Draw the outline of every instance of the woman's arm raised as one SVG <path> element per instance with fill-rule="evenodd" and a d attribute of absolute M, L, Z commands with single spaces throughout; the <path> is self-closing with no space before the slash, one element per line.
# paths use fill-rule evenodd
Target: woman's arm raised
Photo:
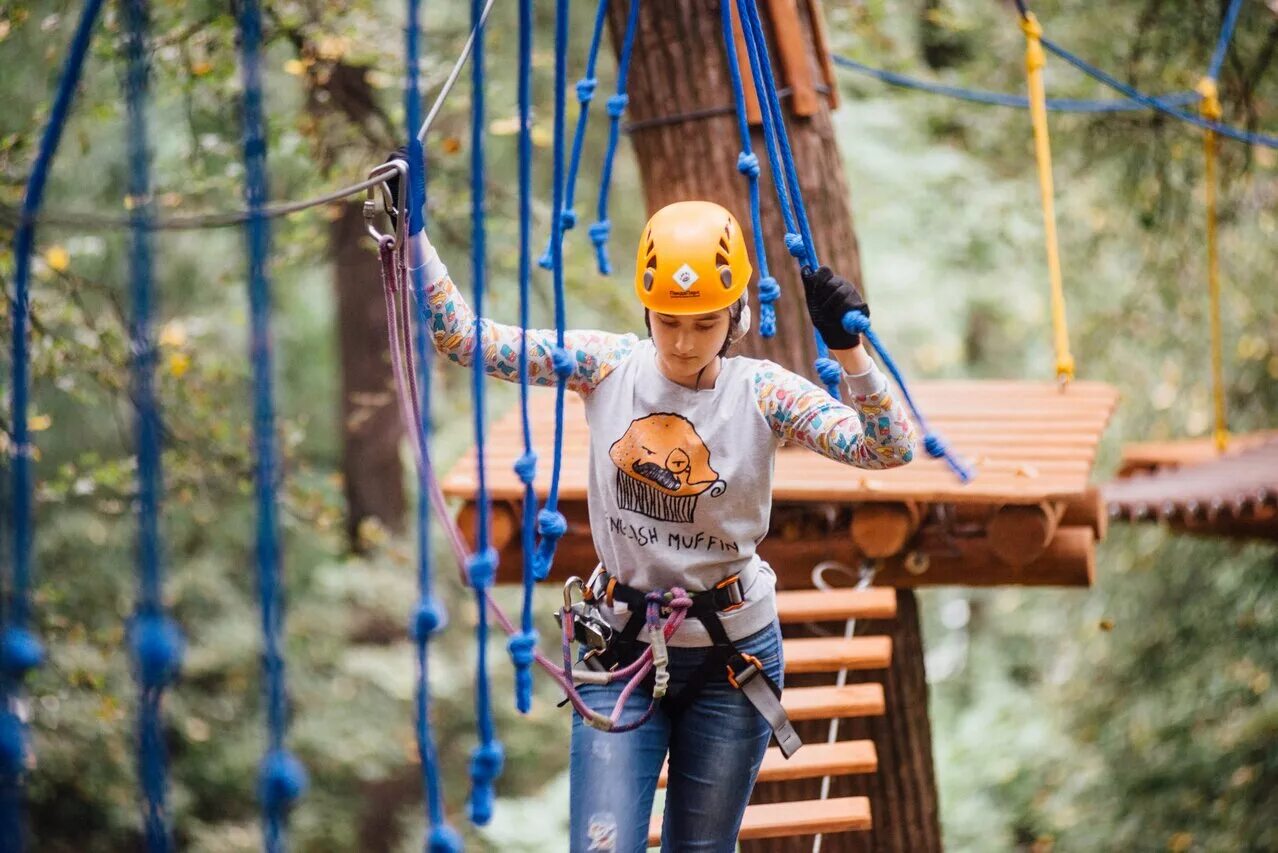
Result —
<path fill-rule="evenodd" d="M 409 269 L 423 269 L 431 335 L 436 350 L 458 364 L 471 365 L 477 337 L 475 315 L 450 277 L 446 268 L 423 230 L 410 245 Z M 636 335 L 586 330 L 565 331 L 564 347 L 573 364 L 573 370 L 567 380 L 567 388 L 582 394 L 591 392 L 634 347 L 638 340 Z M 519 382 L 519 359 L 524 330 L 519 327 L 497 323 L 485 318 L 479 323 L 485 371 L 488 375 L 513 382 Z M 553 386 L 557 381 L 553 362 L 556 334 L 553 330 L 528 329 L 528 379 L 531 384 Z"/>
<path fill-rule="evenodd" d="M 811 382 L 771 362 L 763 362 L 754 377 L 759 409 L 779 439 L 806 447 L 831 459 L 861 468 L 882 469 L 904 465 L 913 459 L 916 437 L 914 425 L 906 411 L 888 390 L 885 377 L 871 361 L 864 372 L 846 376 L 850 405 L 839 402 Z"/>

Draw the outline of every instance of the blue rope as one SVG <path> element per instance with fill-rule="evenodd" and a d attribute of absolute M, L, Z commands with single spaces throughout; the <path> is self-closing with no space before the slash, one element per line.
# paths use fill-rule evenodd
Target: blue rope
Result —
<path fill-rule="evenodd" d="M 754 45 L 749 59 L 756 76 L 756 91 L 761 93 L 761 103 L 766 103 L 765 114 L 772 114 L 790 198 L 801 234 L 787 233 L 786 241 L 792 255 L 803 258 L 813 269 L 819 265 L 802 195 L 792 151 L 789 144 L 758 8 L 749 0 L 737 0 L 748 47 Z M 961 481 L 968 482 L 972 474 L 949 449 L 941 437 L 927 429 L 926 422 L 911 396 L 900 372 L 876 335 L 871 332 L 869 318 L 860 312 L 851 311 L 843 320 L 844 327 L 851 333 L 863 334 L 882 358 L 891 375 L 897 383 L 918 424 L 925 432 L 924 447 L 933 458 L 943 458 Z M 818 373 L 827 386 L 841 381 L 843 373 L 841 365 L 828 356 L 828 352 L 816 361 Z M 759 79 L 760 71 L 763 77 L 761 86 Z"/>
<path fill-rule="evenodd" d="M 431 727 L 429 683 L 429 640 L 447 621 L 443 605 L 433 596 L 428 489 L 428 480 L 425 464 L 418 470 L 417 543 L 419 597 L 412 619 L 410 634 L 415 646 L 416 671 L 415 700 L 415 722 L 418 753 L 422 771 L 424 803 L 429 827 L 426 848 L 431 853 L 459 853 L 463 847 L 460 837 L 446 822 L 436 747 Z M 422 145 L 414 131 L 421 123 L 421 102 L 419 76 L 420 0 L 407 0 L 407 17 L 405 31 L 405 113 L 408 130 L 408 203 L 407 232 L 410 238 L 423 230 L 425 213 L 425 167 Z M 418 432 L 412 439 L 418 442 L 424 460 L 429 446 L 430 370 L 426 344 L 427 330 L 424 318 L 424 270 L 419 267 L 411 272 L 416 305 L 414 316 L 417 378 L 422 398 L 418 401 L 422 416 Z"/>
<path fill-rule="evenodd" d="M 610 118 L 609 139 L 602 167 L 597 212 L 597 221 L 590 226 L 588 233 L 595 248 L 598 268 L 601 275 L 610 275 L 611 269 L 607 251 L 607 246 L 611 231 L 611 223 L 608 217 L 608 204 L 614 160 L 620 137 L 620 121 L 628 103 L 627 86 L 629 70 L 638 28 L 638 17 L 641 0 L 631 0 L 621 52 L 618 61 L 618 72 L 616 93 L 607 100 L 607 111 Z"/>
<path fill-rule="evenodd" d="M 576 82 L 576 91 L 579 107 L 577 122 L 572 144 L 572 151 L 568 174 L 564 206 L 559 212 L 562 231 L 571 230 L 576 224 L 575 200 L 576 186 L 589 116 L 589 109 L 597 86 L 596 67 L 609 1 L 599 0 L 597 8 L 584 76 Z M 549 238 L 546 248 L 538 263 L 543 269 L 550 270 L 554 266 Z"/>
<path fill-rule="evenodd" d="M 720 6 L 722 30 L 725 46 L 727 66 L 732 87 L 741 149 L 738 159 L 738 169 L 746 178 L 749 190 L 752 233 L 759 270 L 758 296 L 760 305 L 760 335 L 765 338 L 772 338 L 776 332 L 775 304 L 780 294 L 780 287 L 769 271 L 765 242 L 763 236 L 760 203 L 759 174 L 759 159 L 753 152 L 742 77 L 740 72 L 732 24 L 732 8 L 730 2 L 722 2 Z"/>
<path fill-rule="evenodd" d="M 259 769 L 259 797 L 263 811 L 264 842 L 269 853 L 286 848 L 287 812 L 308 785 L 304 766 L 284 747 L 287 724 L 286 672 L 282 650 L 284 619 L 284 600 L 281 575 L 277 493 L 279 468 L 276 455 L 270 289 L 268 268 L 271 246 L 270 222 L 263 210 L 268 199 L 267 152 L 260 62 L 261 40 L 261 11 L 258 0 L 242 0 L 238 17 L 244 95 L 242 100 L 246 199 L 249 215 L 246 225 L 253 380 L 255 480 L 257 513 L 256 553 L 258 590 L 264 639 L 263 676 L 267 708 L 268 748 Z"/>
<path fill-rule="evenodd" d="M 771 168 L 771 172 L 786 228 L 785 242 L 791 255 L 812 266 L 817 267 L 815 250 L 807 223 L 797 176 L 789 146 L 787 133 L 760 19 L 753 3 L 737 0 L 738 14 L 741 20 L 754 85 L 759 97 L 763 122 L 763 134 Z M 813 332 L 817 353 L 814 368 L 829 394 L 839 400 L 843 373 L 842 368 L 829 354 L 828 346 L 815 326 Z"/>
<path fill-rule="evenodd" d="M 42 664 L 43 648 L 28 626 L 31 611 L 32 553 L 32 495 L 30 435 L 28 417 L 29 369 L 30 269 L 35 240 L 35 227 L 49 173 L 76 91 L 103 0 L 86 0 L 58 80 L 57 89 L 25 189 L 20 220 L 15 231 L 13 296 L 10 308 L 12 339 L 11 382 L 11 417 L 12 491 L 9 512 L 12 540 L 12 578 L 8 584 L 9 598 L 0 602 L 3 631 L 0 635 L 0 689 L 3 693 L 3 706 L 0 710 L 0 849 L 19 852 L 25 847 L 22 785 L 27 751 L 26 725 L 15 711 L 19 692 L 27 673 Z"/>
<path fill-rule="evenodd" d="M 535 480 L 537 457 L 533 450 L 529 406 L 528 350 L 531 292 L 531 183 L 532 149 L 531 133 L 532 43 L 533 19 L 532 0 L 519 0 L 518 108 L 520 127 L 518 138 L 519 224 L 519 277 L 521 330 L 519 360 L 521 418 L 524 452 L 515 465 L 515 470 L 524 486 L 523 522 L 521 531 L 523 600 L 521 614 L 521 631 L 509 638 L 508 646 L 515 668 L 516 707 L 522 714 L 531 711 L 533 682 L 531 667 L 538 639 L 533 620 L 534 591 L 536 580 L 535 527 L 537 511 L 537 499 L 533 486 Z"/>
<path fill-rule="evenodd" d="M 137 763 L 142 797 L 143 832 L 146 850 L 162 853 L 172 849 L 167 790 L 167 751 L 164 739 L 162 711 L 163 693 L 179 673 L 184 644 L 178 626 L 165 615 L 163 603 L 163 558 L 158 511 L 163 492 L 161 456 L 162 426 L 154 385 L 157 352 L 152 325 L 154 299 L 151 234 L 153 203 L 151 198 L 147 108 L 150 64 L 147 49 L 149 15 L 146 0 L 129 0 L 122 4 L 125 27 L 127 130 L 131 235 L 130 260 L 131 276 L 130 365 L 137 465 L 138 509 L 138 600 L 129 633 L 139 691 Z"/>
<path fill-rule="evenodd" d="M 1232 0 L 1227 10 L 1209 66 L 1206 76 L 1213 80 L 1217 80 L 1234 32 L 1243 0 Z"/>
<path fill-rule="evenodd" d="M 1278 148 L 1278 137 L 1241 130 L 1228 125 L 1205 119 L 1198 115 L 1186 112 L 1121 82 L 1108 73 L 1089 63 L 1044 36 L 1040 41 L 1045 49 L 1072 65 L 1079 70 L 1118 92 L 1131 100 L 1202 129 L 1211 130 L 1223 136 L 1247 143 L 1272 148 Z M 1235 0 L 1229 9 L 1209 69 L 1209 74 L 1214 80 L 1229 44 L 1237 17 L 1239 2 Z M 1015 0 L 1018 11 L 1022 18 L 1029 14 L 1025 0 Z"/>
<path fill-rule="evenodd" d="M 554 293 L 556 344 L 551 353 L 556 378 L 555 425 L 551 483 L 545 506 L 537 515 L 538 539 L 534 568 L 537 581 L 545 579 L 550 571 L 558 543 L 567 530 L 567 521 L 557 507 L 562 464 L 564 405 L 567 379 L 575 369 L 574 360 L 565 347 L 566 305 L 563 271 L 563 222 L 556 216 L 551 225 L 552 280 Z M 556 0 L 554 98 L 552 177 L 552 210 L 562 210 L 565 189 L 564 172 L 564 150 L 567 70 L 566 61 L 568 44 L 569 0 Z"/>
<path fill-rule="evenodd" d="M 473 823 L 482 827 L 491 820 L 495 796 L 494 787 L 504 761 L 503 749 L 495 733 L 491 710 L 487 657 L 488 625 L 487 591 L 494 581 L 498 556 L 490 544 L 490 505 L 486 480 L 484 367 L 483 336 L 483 299 L 486 283 L 485 150 L 485 34 L 481 28 L 483 0 L 471 0 L 471 21 L 474 37 L 472 64 L 471 188 L 472 200 L 472 275 L 474 284 L 475 342 L 472 360 L 474 418 L 478 484 L 476 493 L 477 519 L 476 551 L 467 561 L 467 575 L 475 594 L 477 609 L 476 643 L 477 655 L 475 693 L 479 743 L 472 752 L 470 771 L 471 783 L 470 814 Z"/>
<path fill-rule="evenodd" d="M 1278 136 L 1274 136 L 1240 130 L 1231 126 L 1208 120 L 1197 115 L 1174 108 L 1122 82 L 1044 37 L 1041 41 L 1046 49 L 1090 76 L 1131 99 L 1179 120 L 1239 141 L 1271 148 L 1278 148 Z"/>
<path fill-rule="evenodd" d="M 1029 105 L 1027 96 L 944 85 L 870 66 L 841 55 L 831 55 L 835 64 L 891 85 L 979 104 L 1022 109 L 1027 109 Z M 1148 110 L 1148 106 L 1127 98 L 1090 100 L 1082 99 L 1047 98 L 1047 106 L 1050 111 L 1078 113 L 1110 113 Z M 1172 93 L 1158 97 L 1159 101 L 1167 105 L 1182 106 L 1197 103 L 1202 97 L 1197 92 L 1186 91 Z"/>

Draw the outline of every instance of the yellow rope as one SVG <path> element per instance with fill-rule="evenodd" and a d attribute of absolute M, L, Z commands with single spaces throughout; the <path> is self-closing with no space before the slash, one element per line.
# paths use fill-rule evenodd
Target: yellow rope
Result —
<path fill-rule="evenodd" d="M 1042 74 L 1045 63 L 1045 54 L 1041 43 L 1042 29 L 1035 16 L 1029 12 L 1020 23 L 1026 38 L 1026 67 L 1038 173 L 1042 202 L 1051 298 L 1052 326 L 1057 378 L 1064 385 L 1074 378 L 1075 364 L 1070 349 L 1054 208 L 1054 192 L 1045 88 Z"/>
<path fill-rule="evenodd" d="M 1220 292 L 1221 288 L 1217 234 L 1217 133 L 1208 128 L 1204 134 L 1206 229 L 1210 315 L 1211 362 L 1215 420 L 1214 439 L 1217 450 L 1222 452 L 1227 448 L 1229 439 L 1223 372 L 1223 339 L 1221 319 Z M 1205 76 L 1195 89 L 1202 95 L 1200 112 L 1203 117 L 1214 122 L 1219 122 L 1223 115 L 1215 80 Z"/>

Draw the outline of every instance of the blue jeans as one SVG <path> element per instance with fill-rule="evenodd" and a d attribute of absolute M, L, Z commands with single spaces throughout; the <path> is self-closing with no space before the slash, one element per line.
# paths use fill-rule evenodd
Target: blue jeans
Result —
<path fill-rule="evenodd" d="M 615 851 L 637 853 L 647 850 L 648 827 L 658 777 L 668 750 L 670 761 L 661 850 L 731 852 L 736 850 L 737 833 L 772 732 L 742 692 L 729 684 L 724 670 L 716 670 L 692 702 L 673 717 L 660 707 L 641 728 L 622 734 L 603 733 L 583 723 L 580 715 L 574 715 L 571 744 L 570 779 L 570 851 Z M 740 651 L 758 656 L 767 674 L 780 686 L 783 668 L 780 627 L 776 623 L 736 643 Z M 684 648 L 669 648 L 670 695 L 675 695 L 703 663 L 710 647 Z M 591 709 L 609 715 L 624 685 L 581 685 L 581 694 Z M 632 720 L 647 708 L 652 694 L 640 686 L 629 698 L 621 719 Z"/>

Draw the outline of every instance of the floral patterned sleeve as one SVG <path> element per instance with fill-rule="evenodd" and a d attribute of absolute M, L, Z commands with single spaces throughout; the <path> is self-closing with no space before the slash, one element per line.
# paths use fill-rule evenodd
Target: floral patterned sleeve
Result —
<path fill-rule="evenodd" d="M 426 291 L 433 340 L 436 350 L 458 364 L 471 366 L 475 342 L 475 314 L 445 271 L 441 276 L 429 276 Z M 567 381 L 568 388 L 584 395 L 592 391 L 631 351 L 639 339 L 633 334 L 620 334 L 585 330 L 565 331 L 565 349 L 574 362 L 574 369 Z M 512 382 L 519 382 L 519 360 L 523 329 L 483 319 L 481 323 L 482 349 L 486 374 Z M 530 329 L 527 333 L 529 382 L 534 385 L 553 386 L 557 383 L 552 356 L 556 341 L 555 331 Z"/>
<path fill-rule="evenodd" d="M 831 459 L 861 468 L 882 469 L 904 465 L 913 459 L 916 435 L 912 420 L 888 389 L 883 375 L 875 368 L 867 374 L 848 378 L 849 404 L 839 402 L 808 380 L 771 362 L 764 361 L 754 376 L 759 408 L 777 438 L 806 447 Z"/>

